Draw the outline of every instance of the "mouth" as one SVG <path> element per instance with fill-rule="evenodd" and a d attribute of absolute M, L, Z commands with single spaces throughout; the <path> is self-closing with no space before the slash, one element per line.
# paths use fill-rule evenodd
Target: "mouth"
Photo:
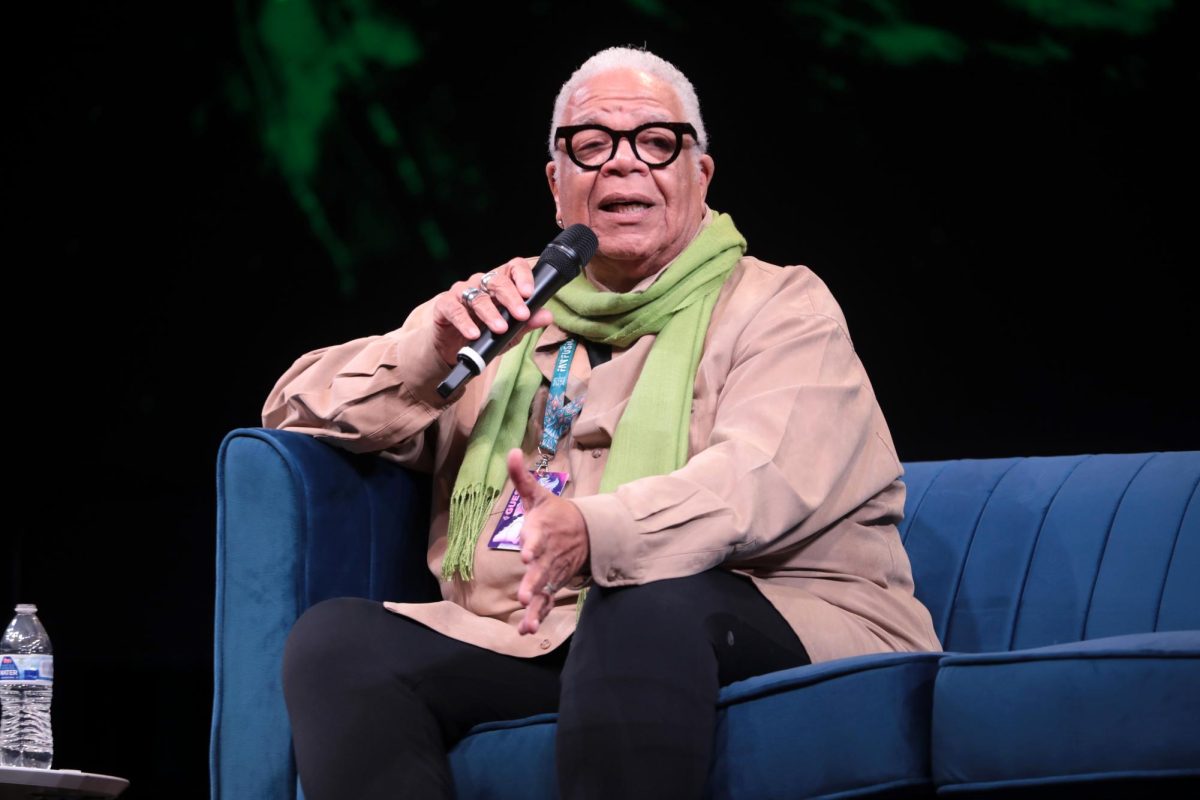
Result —
<path fill-rule="evenodd" d="M 609 195 L 602 199 L 598 205 L 599 210 L 608 213 L 623 215 L 637 215 L 647 211 L 655 205 L 648 197 L 637 195 Z"/>

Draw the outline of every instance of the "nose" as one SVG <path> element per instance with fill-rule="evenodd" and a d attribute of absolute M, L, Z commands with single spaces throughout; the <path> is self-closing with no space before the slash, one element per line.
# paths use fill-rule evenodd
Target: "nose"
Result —
<path fill-rule="evenodd" d="M 647 165 L 636 157 L 632 143 L 628 137 L 621 137 L 618 142 L 616 151 L 611 159 L 603 165 L 603 171 L 623 173 L 634 171 L 648 171 Z"/>

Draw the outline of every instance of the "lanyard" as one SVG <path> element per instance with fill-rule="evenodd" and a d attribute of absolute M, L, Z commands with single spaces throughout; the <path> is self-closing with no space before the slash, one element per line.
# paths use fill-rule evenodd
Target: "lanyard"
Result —
<path fill-rule="evenodd" d="M 535 470 L 540 474 L 545 473 L 549 463 L 557 451 L 558 442 L 580 412 L 583 402 L 582 398 L 563 404 L 569 370 L 578 342 L 573 339 L 568 339 L 560 346 L 556 358 L 549 396 L 545 409 L 542 434 L 538 447 L 541 454 Z"/>

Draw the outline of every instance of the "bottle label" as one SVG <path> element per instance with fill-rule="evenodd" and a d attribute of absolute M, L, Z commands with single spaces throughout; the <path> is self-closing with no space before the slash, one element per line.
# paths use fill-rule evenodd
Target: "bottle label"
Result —
<path fill-rule="evenodd" d="M 0 682 L 11 682 L 49 684 L 53 684 L 53 656 L 42 654 L 6 654 L 0 657 Z"/>

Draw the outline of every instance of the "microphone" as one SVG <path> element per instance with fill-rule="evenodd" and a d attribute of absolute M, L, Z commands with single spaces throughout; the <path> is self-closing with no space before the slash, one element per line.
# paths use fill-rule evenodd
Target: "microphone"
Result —
<path fill-rule="evenodd" d="M 587 225 L 574 224 L 562 232 L 545 248 L 533 269 L 534 291 L 525 302 L 531 315 L 564 285 L 578 275 L 583 266 L 591 260 L 598 246 L 598 238 Z M 436 389 L 442 398 L 448 397 L 469 379 L 480 374 L 486 366 L 523 328 L 523 324 L 514 321 L 506 308 L 499 307 L 498 311 L 508 325 L 504 333 L 497 334 L 483 326 L 483 334 L 457 353 L 458 363 Z"/>

